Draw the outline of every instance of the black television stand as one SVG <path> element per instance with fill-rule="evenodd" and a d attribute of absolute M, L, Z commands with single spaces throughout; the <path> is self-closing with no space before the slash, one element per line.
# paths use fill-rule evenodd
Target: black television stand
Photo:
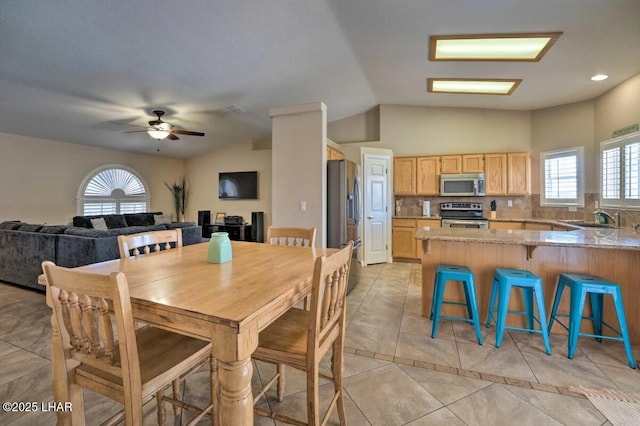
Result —
<path fill-rule="evenodd" d="M 212 224 L 203 226 L 203 238 L 210 238 L 212 233 L 217 232 L 228 232 L 230 240 L 243 241 L 252 241 L 251 230 L 251 225 L 246 224 L 244 225 L 220 225 Z"/>

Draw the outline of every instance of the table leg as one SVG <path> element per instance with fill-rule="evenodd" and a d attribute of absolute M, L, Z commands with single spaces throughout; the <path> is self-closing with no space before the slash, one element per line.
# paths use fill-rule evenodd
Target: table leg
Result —
<path fill-rule="evenodd" d="M 251 385 L 251 380 L 253 369 L 252 363 L 250 358 L 232 362 L 219 362 L 218 372 L 219 386 L 219 425 L 253 425 L 253 399 Z"/>
<path fill-rule="evenodd" d="M 257 347 L 258 339 L 257 325 L 247 326 L 240 334 L 229 329 L 214 329 L 212 337 L 214 355 L 217 359 L 217 386 L 212 386 L 212 400 L 217 397 L 218 401 L 217 424 L 225 426 L 253 426 L 253 398 L 251 384 L 253 369 L 251 355 Z M 212 424 L 216 424 L 213 420 Z"/>

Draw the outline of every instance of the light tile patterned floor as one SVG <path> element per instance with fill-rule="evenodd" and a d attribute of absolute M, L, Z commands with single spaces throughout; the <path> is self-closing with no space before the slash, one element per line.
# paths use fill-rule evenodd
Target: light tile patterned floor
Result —
<path fill-rule="evenodd" d="M 396 263 L 364 267 L 360 283 L 348 297 L 347 354 L 345 360 L 345 393 L 349 425 L 505 425 L 520 424 L 607 425 L 607 421 L 586 399 L 569 392 L 568 386 L 605 387 L 640 394 L 640 372 L 628 368 L 622 345 L 606 341 L 601 344 L 582 338 L 574 360 L 566 359 L 566 336 L 552 335 L 552 356 L 545 355 L 539 336 L 509 331 L 500 349 L 495 348 L 494 329 L 483 329 L 484 346 L 477 345 L 471 325 L 442 320 L 436 340 L 430 337 L 431 321 L 420 316 L 420 269 L 418 264 Z M 0 401 L 48 401 L 52 400 L 49 346 L 49 313 L 42 294 L 0 283 Z M 273 392 L 268 393 L 268 404 L 304 420 L 305 412 L 305 383 L 303 373 L 288 369 L 285 402 L 276 403 Z M 87 424 L 96 424 L 118 410 L 118 404 L 86 391 Z M 190 376 L 185 387 L 185 399 L 189 402 L 204 405 L 209 398 L 207 370 Z M 0 425 L 50 425 L 56 422 L 52 413 L 0 413 Z M 274 372 L 273 366 L 257 362 L 254 371 L 254 390 Z M 152 401 L 146 408 L 145 424 L 155 424 L 155 407 Z M 257 417 L 255 425 L 274 425 L 273 420 Z M 327 383 L 321 387 L 321 395 L 328 395 L 331 385 Z M 329 424 L 339 424 L 335 413 Z M 635 357 L 640 357 L 640 348 L 634 348 Z M 186 416 L 176 424 L 185 423 Z"/>

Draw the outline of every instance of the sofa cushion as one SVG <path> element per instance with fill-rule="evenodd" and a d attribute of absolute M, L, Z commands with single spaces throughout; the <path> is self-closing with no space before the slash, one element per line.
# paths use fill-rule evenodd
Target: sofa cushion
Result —
<path fill-rule="evenodd" d="M 90 218 L 94 218 L 99 216 L 77 216 L 73 217 L 72 222 L 73 227 L 92 228 L 91 221 L 90 223 Z"/>
<path fill-rule="evenodd" d="M 39 232 L 45 234 L 63 234 L 68 227 L 69 226 L 63 225 L 43 225 Z"/>
<path fill-rule="evenodd" d="M 108 229 L 105 219 L 101 217 L 102 218 L 95 218 L 90 220 L 93 229 L 104 231 Z"/>
<path fill-rule="evenodd" d="M 159 224 L 170 224 L 172 221 L 172 215 L 170 214 L 161 214 L 159 215 L 154 215 L 154 224 L 158 225 Z"/>
<path fill-rule="evenodd" d="M 39 232 L 43 226 L 42 224 L 32 224 L 22 223 L 17 229 L 17 230 L 27 232 Z"/>
<path fill-rule="evenodd" d="M 68 227 L 64 233 L 68 235 L 82 236 L 85 237 L 98 238 L 114 236 L 121 235 L 123 228 L 114 229 L 110 229 L 103 231 L 95 229 L 89 229 L 81 227 Z"/>
<path fill-rule="evenodd" d="M 15 230 L 21 225 L 21 222 L 19 221 L 5 221 L 1 223 L 0 224 L 0 229 Z"/>
<path fill-rule="evenodd" d="M 154 225 L 154 216 L 163 213 L 161 212 L 152 212 L 150 213 L 141 213 L 125 214 L 124 217 L 126 222 L 128 226 L 143 226 Z"/>
<path fill-rule="evenodd" d="M 128 226 L 123 215 L 119 214 L 112 214 L 108 215 L 102 215 L 80 216 L 75 216 L 73 219 L 73 226 L 92 229 L 91 219 L 104 218 L 108 229 L 120 228 Z"/>

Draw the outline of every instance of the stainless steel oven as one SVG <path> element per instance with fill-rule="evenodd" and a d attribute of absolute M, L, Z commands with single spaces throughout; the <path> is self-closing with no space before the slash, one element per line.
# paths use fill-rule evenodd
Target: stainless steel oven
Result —
<path fill-rule="evenodd" d="M 483 207 L 482 203 L 459 202 L 448 202 L 440 204 L 440 214 L 442 218 L 441 225 L 444 228 L 464 228 L 489 229 L 489 221 L 483 217 Z"/>

